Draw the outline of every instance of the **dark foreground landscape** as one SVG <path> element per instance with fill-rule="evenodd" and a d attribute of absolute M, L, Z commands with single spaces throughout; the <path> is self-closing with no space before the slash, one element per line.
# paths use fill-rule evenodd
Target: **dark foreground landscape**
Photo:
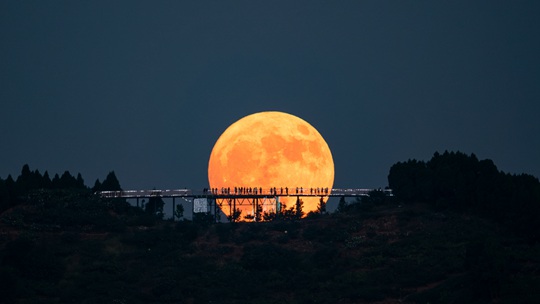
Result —
<path fill-rule="evenodd" d="M 436 156 L 428 163 L 413 161 L 397 164 L 390 169 L 389 183 L 396 193 L 396 197 L 373 196 L 360 201 L 341 202 L 337 212 L 330 214 L 311 214 L 301 219 L 293 218 L 257 223 L 212 223 L 203 215 L 191 221 L 166 221 L 158 214 L 133 207 L 123 200 L 106 200 L 93 195 L 91 190 L 74 183 L 69 187 L 19 187 L 17 199 L 3 196 L 4 209 L 0 215 L 0 287 L 3 303 L 540 303 L 540 246 L 537 235 L 539 194 L 538 179 L 528 176 L 506 175 L 472 156 L 451 153 Z M 506 184 L 508 189 L 496 184 L 498 198 L 485 197 L 483 178 Z M 484 210 L 485 199 L 493 201 L 493 208 Z M 440 165 L 450 163 L 443 171 L 455 178 L 440 174 Z M 109 177 L 102 183 L 96 183 L 99 187 L 112 183 Z M 514 208 L 525 208 L 514 201 L 519 200 L 527 208 L 520 211 Z M 22 176 L 32 173 L 23 168 Z M 15 184 L 29 179 L 17 178 Z M 429 180 L 431 184 L 417 187 Z"/>

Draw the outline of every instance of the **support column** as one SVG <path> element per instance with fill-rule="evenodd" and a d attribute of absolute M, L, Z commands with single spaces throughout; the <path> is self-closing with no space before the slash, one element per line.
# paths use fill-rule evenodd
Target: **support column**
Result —
<path fill-rule="evenodd" d="M 213 201 L 214 206 L 214 222 L 217 222 L 218 213 L 217 212 L 217 203 L 214 199 Z"/>
<path fill-rule="evenodd" d="M 279 199 L 281 197 L 277 196 L 275 198 L 276 207 L 275 208 L 275 214 L 276 218 L 278 218 L 281 210 L 281 205 Z"/>
<path fill-rule="evenodd" d="M 194 213 L 195 215 L 194 208 L 194 201 L 195 197 L 192 197 L 192 202 L 191 200 L 192 206 L 192 222 L 194 219 Z"/>
<path fill-rule="evenodd" d="M 255 210 L 255 215 L 254 213 L 255 217 L 255 222 L 259 221 L 258 216 L 260 216 L 259 212 L 259 208 L 258 199 L 257 197 L 254 198 Z"/>
<path fill-rule="evenodd" d="M 173 201 L 172 207 L 173 211 L 172 209 L 173 212 L 172 213 L 173 223 L 175 220 L 175 197 L 172 197 Z"/>
<path fill-rule="evenodd" d="M 233 217 L 232 208 L 233 208 L 231 199 L 227 199 L 227 202 L 229 206 L 229 216 L 231 223 L 232 221 L 232 215 Z"/>
<path fill-rule="evenodd" d="M 233 198 L 233 216 L 234 218 L 236 214 L 236 198 Z M 235 217 L 234 220 L 236 223 L 237 219 Z"/>

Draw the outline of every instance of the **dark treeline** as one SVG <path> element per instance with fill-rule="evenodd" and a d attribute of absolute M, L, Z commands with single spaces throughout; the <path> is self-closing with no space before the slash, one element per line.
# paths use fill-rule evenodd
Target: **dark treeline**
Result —
<path fill-rule="evenodd" d="M 92 188 L 85 185 L 84 180 L 79 172 L 75 177 L 69 171 L 65 171 L 62 175 L 55 174 L 51 180 L 47 170 L 42 174 L 37 170 L 31 171 L 29 165 L 25 164 L 22 168 L 20 175 L 15 180 L 10 174 L 5 180 L 0 177 L 0 212 L 10 208 L 24 201 L 30 192 L 37 190 L 60 190 L 97 191 L 109 191 L 122 190 L 119 182 L 113 170 L 109 173 L 103 182 L 96 180 Z"/>
<path fill-rule="evenodd" d="M 250 222 L 216 223 L 212 214 L 196 213 L 191 221 L 183 219 L 183 208 L 174 211 L 178 221 L 162 220 L 163 199 L 151 197 L 143 208 L 131 206 L 126 200 L 92 195 L 94 190 L 121 190 L 113 171 L 93 188 L 86 187 L 82 178 L 68 173 L 52 178 L 24 166 L 20 177 L 0 180 L 2 201 L 16 205 L 0 213 L 0 292 L 3 303 L 238 303 L 425 303 L 540 303 L 540 245 L 530 241 L 538 230 L 538 179 L 528 175 L 510 175 L 499 171 L 490 160 L 480 161 L 473 155 L 458 153 L 437 154 L 428 162 L 410 161 L 395 164 L 390 171 L 389 180 L 396 197 L 387 197 L 382 189 L 349 203 L 341 199 L 337 212 L 328 213 L 322 200 L 318 212 L 311 212 L 304 217 L 300 198 L 289 208 L 284 206 L 278 215 L 265 213 L 259 208 L 255 214 L 262 221 Z M 511 233 L 507 226 L 526 233 Z"/>
<path fill-rule="evenodd" d="M 473 154 L 469 155 L 459 152 L 446 152 L 442 154 L 435 153 L 431 160 L 427 161 L 410 160 L 397 163 L 391 167 L 388 178 L 389 185 L 393 190 L 395 195 L 405 202 L 412 203 L 420 202 L 429 204 L 441 210 L 449 210 L 461 212 L 467 212 L 491 219 L 511 229 L 536 241 L 540 240 L 538 233 L 540 227 L 540 183 L 537 177 L 526 174 L 517 175 L 505 173 L 499 170 L 491 160 L 480 160 Z"/>

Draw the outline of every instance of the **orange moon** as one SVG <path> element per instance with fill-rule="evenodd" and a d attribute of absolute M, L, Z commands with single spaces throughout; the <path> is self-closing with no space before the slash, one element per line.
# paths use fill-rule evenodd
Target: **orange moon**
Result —
<path fill-rule="evenodd" d="M 281 197 L 280 201 L 286 204 L 288 208 L 292 207 L 296 201 L 295 193 L 297 187 L 302 188 L 304 194 L 309 193 L 310 189 L 321 189 L 328 188 L 328 194 L 332 190 L 334 178 L 334 165 L 332 155 L 328 145 L 321 135 L 312 125 L 298 117 L 287 113 L 271 111 L 252 114 L 242 118 L 228 127 L 219 138 L 213 148 L 210 156 L 208 168 L 208 176 L 210 187 L 219 189 L 241 187 L 263 188 L 263 192 L 267 192 L 269 188 L 283 189 L 288 188 L 288 192 L 291 197 Z M 302 210 L 306 213 L 317 210 L 320 198 L 316 197 L 300 197 L 304 203 Z M 252 208 L 248 206 L 241 206 L 242 216 L 252 213 Z"/>

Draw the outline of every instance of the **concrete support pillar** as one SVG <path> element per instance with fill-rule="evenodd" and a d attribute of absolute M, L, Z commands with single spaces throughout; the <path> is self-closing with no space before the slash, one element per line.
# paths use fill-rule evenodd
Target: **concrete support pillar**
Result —
<path fill-rule="evenodd" d="M 175 197 L 172 197 L 173 202 L 172 207 L 172 216 L 174 222 L 175 219 Z"/>

